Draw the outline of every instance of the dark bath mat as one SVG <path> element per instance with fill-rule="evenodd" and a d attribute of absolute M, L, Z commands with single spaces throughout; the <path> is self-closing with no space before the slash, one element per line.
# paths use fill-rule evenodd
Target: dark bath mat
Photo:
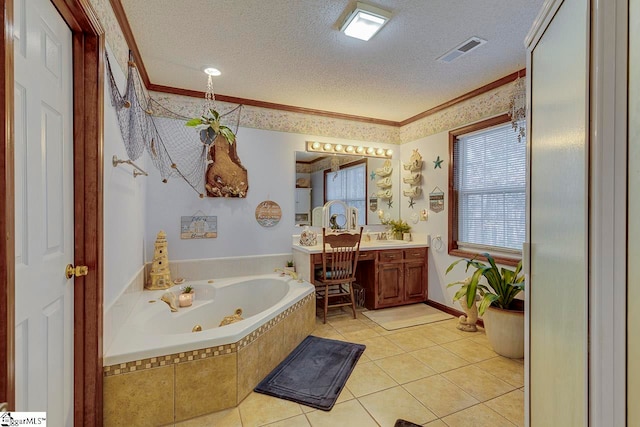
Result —
<path fill-rule="evenodd" d="M 351 343 L 312 336 L 308 336 L 292 353 L 265 378 L 257 385 L 254 391 L 303 404 L 308 406 L 327 411 L 332 408 L 347 380 L 364 350 L 364 345 Z"/>
<path fill-rule="evenodd" d="M 397 419 L 395 423 L 394 427 L 422 427 L 418 424 L 417 424 L 401 419 Z"/>

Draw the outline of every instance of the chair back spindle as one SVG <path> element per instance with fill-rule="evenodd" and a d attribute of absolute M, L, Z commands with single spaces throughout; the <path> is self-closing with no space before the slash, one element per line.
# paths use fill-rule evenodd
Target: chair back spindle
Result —
<path fill-rule="evenodd" d="M 324 321 L 326 322 L 327 308 L 351 305 L 354 317 L 356 316 L 352 285 L 356 279 L 356 270 L 363 227 L 360 227 L 359 233 L 327 233 L 327 229 L 323 227 L 323 238 L 322 271 L 315 281 L 317 298 L 324 307 Z M 335 299 L 334 304 L 329 304 L 329 299 Z"/>

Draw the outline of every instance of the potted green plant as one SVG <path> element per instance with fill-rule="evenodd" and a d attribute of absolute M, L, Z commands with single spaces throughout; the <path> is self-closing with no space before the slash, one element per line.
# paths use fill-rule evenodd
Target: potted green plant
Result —
<path fill-rule="evenodd" d="M 194 290 L 192 286 L 187 285 L 182 288 L 181 289 L 181 293 L 178 298 L 180 308 L 181 307 L 187 307 L 192 305 L 195 294 Z"/>
<path fill-rule="evenodd" d="M 191 127 L 200 128 L 200 139 L 203 144 L 210 145 L 218 135 L 222 135 L 226 139 L 229 144 L 234 144 L 236 137 L 232 130 L 228 127 L 220 124 L 220 115 L 215 109 L 210 109 L 208 116 L 195 117 L 186 122 L 186 126 Z"/>
<path fill-rule="evenodd" d="M 480 297 L 478 312 L 483 318 L 487 336 L 493 348 L 498 354 L 512 358 L 522 358 L 524 354 L 524 313 L 522 300 L 516 299 L 517 295 L 524 290 L 525 284 L 522 269 L 522 261 L 518 262 L 515 270 L 504 268 L 498 268 L 493 257 L 486 252 L 481 255 L 487 259 L 488 265 L 475 259 L 461 259 L 454 262 L 447 268 L 447 274 L 460 262 L 466 262 L 466 272 L 472 267 L 476 269 L 467 282 L 455 282 L 449 285 L 463 284 L 453 299 L 463 299 L 469 308 L 476 303 L 476 294 Z M 479 282 L 482 277 L 486 279 L 486 284 Z"/>
<path fill-rule="evenodd" d="M 290 271 L 295 272 L 294 260 L 287 260 L 286 263 L 286 265 L 284 269 L 286 271 Z"/>
<path fill-rule="evenodd" d="M 401 219 L 396 220 L 389 220 L 382 223 L 389 226 L 390 231 L 393 235 L 395 240 L 403 240 L 403 234 L 411 232 L 411 226 L 406 222 Z"/>

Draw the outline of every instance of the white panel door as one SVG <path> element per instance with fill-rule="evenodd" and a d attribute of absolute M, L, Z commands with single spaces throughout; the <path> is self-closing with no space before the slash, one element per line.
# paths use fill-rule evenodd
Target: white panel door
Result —
<path fill-rule="evenodd" d="M 15 298 L 15 341 L 16 409 L 22 411 L 47 411 L 48 424 L 54 426 L 73 426 L 73 280 L 66 280 L 64 267 L 73 261 L 73 162 L 72 39 L 71 31 L 49 0 L 14 0 L 15 22 L 15 119 L 16 269 Z"/>
<path fill-rule="evenodd" d="M 565 426 L 577 427 L 587 425 L 588 319 L 587 307 L 588 285 L 588 114 L 588 84 L 589 0 L 564 0 L 531 53 L 530 62 L 531 89 L 530 162 L 530 204 L 529 313 L 530 418 L 532 427 Z"/>

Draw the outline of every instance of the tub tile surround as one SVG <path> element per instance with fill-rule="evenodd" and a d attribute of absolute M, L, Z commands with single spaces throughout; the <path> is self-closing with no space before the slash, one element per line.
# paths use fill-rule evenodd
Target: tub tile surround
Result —
<path fill-rule="evenodd" d="M 104 367 L 103 401 L 105 426 L 154 425 L 168 424 L 234 407 L 251 392 L 258 382 L 280 363 L 315 327 L 315 303 L 314 294 L 310 294 L 238 342 L 226 345 L 133 361 Z M 154 381 L 158 381 L 163 397 L 157 402 L 153 391 Z"/>
<path fill-rule="evenodd" d="M 504 358 L 496 355 L 482 361 L 468 360 L 443 347 L 447 343 L 457 342 L 456 350 L 469 349 L 491 350 L 482 329 L 476 333 L 463 333 L 456 330 L 456 319 L 392 331 L 384 331 L 359 312 L 356 320 L 348 313 L 331 313 L 326 325 L 317 318 L 313 335 L 365 344 L 371 337 L 347 339 L 346 335 L 369 330 L 379 337 L 385 336 L 390 342 L 411 343 L 398 354 L 373 359 L 366 355 L 370 349 L 366 349 L 332 410 L 325 412 L 284 400 L 252 392 L 235 407 L 211 414 L 172 424 L 176 427 L 200 427 L 299 426 L 392 426 L 397 418 L 401 418 L 429 427 L 454 427 L 472 425 L 477 427 L 524 426 L 523 361 Z M 439 337 L 444 342 L 437 343 L 427 337 Z M 424 337 L 424 344 L 420 346 L 416 337 Z M 468 356 L 472 352 L 460 351 Z"/>
<path fill-rule="evenodd" d="M 273 343 L 282 343 L 284 336 L 283 323 L 279 324 L 270 329 L 252 342 L 238 351 L 238 377 L 237 400 L 239 402 L 251 392 L 256 385 L 255 378 L 263 378 L 287 355 L 282 355 L 284 345 L 273 345 Z"/>
<path fill-rule="evenodd" d="M 281 268 L 285 265 L 287 261 L 292 259 L 292 253 L 284 254 L 265 255 L 223 258 L 191 260 L 178 260 L 174 261 L 170 260 L 169 266 L 172 279 L 183 278 L 188 281 L 213 279 L 266 274 L 273 273 L 275 268 Z M 144 270 L 148 273 L 151 267 L 151 263 L 147 263 Z"/>
<path fill-rule="evenodd" d="M 217 357 L 194 361 L 175 365 L 175 383 L 174 387 L 175 397 L 175 420 L 181 420 L 192 418 L 195 414 L 202 415 L 218 411 L 237 405 L 237 399 L 237 354 L 233 353 Z M 212 388 L 216 390 L 212 394 Z"/>
<path fill-rule="evenodd" d="M 103 387 L 104 401 L 103 412 L 104 426 L 125 426 L 136 425 L 141 427 L 146 426 L 155 426 L 169 423 L 173 421 L 174 390 L 173 384 L 174 380 L 174 366 L 167 366 L 152 369 L 104 378 Z"/>

